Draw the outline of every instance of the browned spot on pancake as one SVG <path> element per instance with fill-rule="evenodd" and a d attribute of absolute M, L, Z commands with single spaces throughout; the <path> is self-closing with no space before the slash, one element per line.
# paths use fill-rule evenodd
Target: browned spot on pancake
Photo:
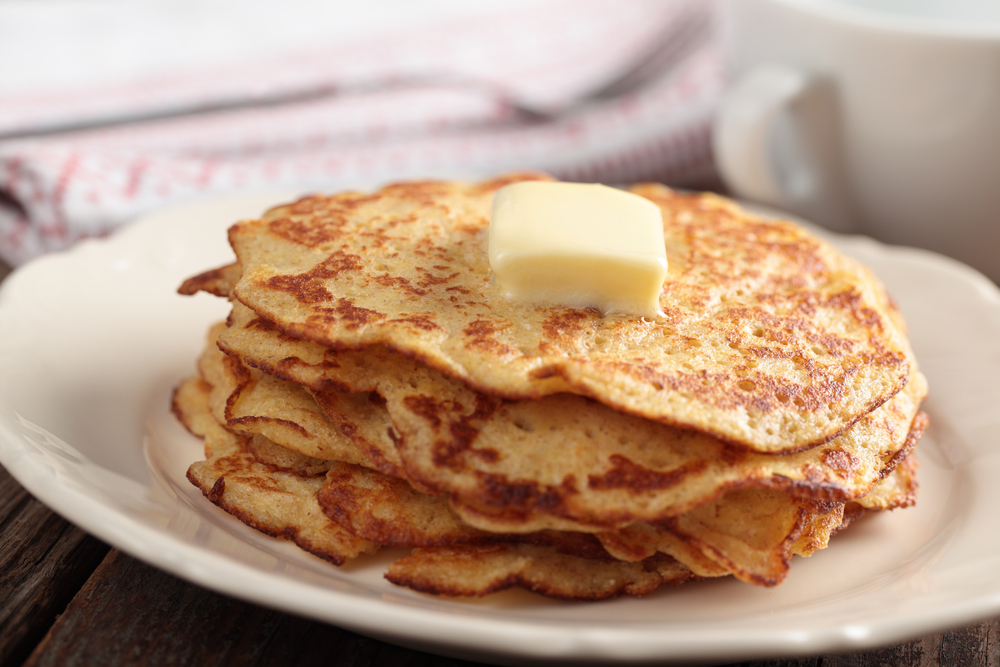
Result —
<path fill-rule="evenodd" d="M 802 469 L 805 478 L 808 482 L 819 485 L 825 484 L 829 479 L 826 473 L 822 470 L 810 464 L 806 464 Z"/>
<path fill-rule="evenodd" d="M 340 360 L 340 353 L 338 350 L 330 348 L 325 348 L 323 352 L 323 361 L 318 365 L 321 367 L 335 369 L 341 367 Z"/>
<path fill-rule="evenodd" d="M 748 451 L 744 448 L 736 447 L 728 445 L 725 445 L 720 448 L 719 458 L 728 465 L 735 466 L 746 460 L 749 455 Z"/>
<path fill-rule="evenodd" d="M 708 462 L 704 460 L 699 460 L 691 464 L 684 465 L 669 471 L 659 471 L 651 470 L 635 463 L 624 456 L 615 454 L 609 457 L 613 467 L 601 476 L 591 475 L 588 479 L 589 488 L 596 490 L 629 489 L 635 491 L 668 489 L 683 481 L 689 475 L 698 473 L 707 467 Z"/>
<path fill-rule="evenodd" d="M 476 499 L 489 506 L 504 507 L 505 511 L 522 512 L 541 512 L 550 513 L 557 516 L 563 514 L 561 510 L 565 503 L 564 498 L 577 492 L 574 478 L 569 474 L 558 486 L 543 484 L 531 481 L 512 481 L 504 475 L 482 472 L 476 474 L 481 484 Z"/>
<path fill-rule="evenodd" d="M 517 354 L 516 350 L 493 339 L 485 338 L 471 340 L 466 343 L 466 348 L 489 352 L 497 357 L 507 357 Z"/>
<path fill-rule="evenodd" d="M 389 320 L 393 323 L 406 324 L 416 329 L 428 332 L 435 331 L 442 331 L 442 329 L 435 323 L 433 314 L 415 314 L 396 318 Z"/>
<path fill-rule="evenodd" d="M 225 492 L 225 476 L 220 476 L 215 482 L 207 494 L 204 495 L 214 504 L 219 504 Z"/>
<path fill-rule="evenodd" d="M 402 291 L 415 296 L 425 296 L 428 290 L 414 287 L 410 280 L 404 277 L 385 274 L 380 274 L 372 278 L 373 282 L 385 289 L 394 289 Z"/>
<path fill-rule="evenodd" d="M 437 285 L 446 284 L 460 275 L 458 272 L 454 272 L 447 276 L 436 276 L 420 266 L 416 268 L 423 276 L 418 283 L 419 286 L 425 288 Z M 435 267 L 436 269 L 444 271 L 449 269 L 451 267 Z"/>
<path fill-rule="evenodd" d="M 257 359 L 242 358 L 244 364 L 286 381 L 295 382 L 298 370 L 308 365 L 300 358 L 292 356 L 278 360 L 274 363 L 270 363 Z M 326 377 L 317 382 L 316 386 L 325 390 L 339 391 L 346 393 L 350 391 L 349 387 L 331 378 Z M 325 368 L 336 368 L 337 364 L 333 362 L 325 362 L 319 366 Z M 291 337 L 287 337 L 288 340 L 296 340 Z"/>
<path fill-rule="evenodd" d="M 470 450 L 479 434 L 482 423 L 499 407 L 500 401 L 485 395 L 476 393 L 473 412 L 456 419 L 452 417 L 448 424 L 448 439 L 435 441 L 432 450 L 433 461 L 438 465 L 445 466 L 461 466 L 460 456 Z M 480 458 L 488 462 L 498 460 L 498 455 L 494 451 L 492 457 L 485 448 Z M 458 404 L 447 400 L 443 407 L 450 412 L 454 412 L 462 407 Z"/>
<path fill-rule="evenodd" d="M 541 322 L 542 335 L 538 343 L 538 349 L 542 354 L 560 356 L 582 352 L 586 349 L 584 332 L 593 328 L 593 322 L 599 315 L 595 309 L 558 309 Z"/>
<path fill-rule="evenodd" d="M 377 311 L 355 306 L 353 302 L 345 298 L 340 298 L 333 310 L 339 320 L 349 329 L 355 329 L 385 319 L 385 315 Z"/>
<path fill-rule="evenodd" d="M 470 323 L 462 332 L 466 335 L 473 338 L 489 337 L 507 327 L 499 327 L 496 322 L 489 320 L 477 320 Z"/>
<path fill-rule="evenodd" d="M 332 300 L 333 296 L 320 281 L 337 277 L 342 273 L 358 271 L 363 268 L 361 258 L 357 255 L 337 250 L 312 269 L 304 273 L 287 275 L 277 275 L 263 281 L 266 286 L 292 295 L 299 302 L 307 305 L 320 303 Z"/>
<path fill-rule="evenodd" d="M 327 289 L 317 282 L 308 274 L 282 275 L 274 276 L 264 281 L 267 287 L 290 294 L 299 302 L 305 304 L 314 304 L 329 301 L 333 298 L 331 293 Z"/>
<path fill-rule="evenodd" d="M 486 419 L 499 407 L 500 401 L 477 393 L 473 410 L 470 414 L 461 415 L 464 405 L 451 400 L 437 401 L 432 396 L 413 394 L 403 398 L 402 404 L 408 411 L 424 420 L 436 432 L 448 437 L 435 439 L 432 446 L 432 456 L 435 464 L 445 467 L 461 465 L 460 457 L 471 449 L 479 433 L 481 423 Z M 491 462 L 499 460 L 499 454 L 494 450 L 486 448 L 472 452 L 484 461 Z"/>
<path fill-rule="evenodd" d="M 502 326 L 497 321 L 480 319 L 472 322 L 464 328 L 463 333 L 467 338 L 465 348 L 489 352 L 496 356 L 508 356 L 516 354 L 515 350 L 497 340 L 495 336 L 509 326 L 505 322 Z"/>
<path fill-rule="evenodd" d="M 338 277 L 341 273 L 359 271 L 364 267 L 362 259 L 359 255 L 345 252 L 341 249 L 332 253 L 325 259 L 307 273 L 318 279 L 326 279 Z"/>
<path fill-rule="evenodd" d="M 248 330 L 271 332 L 279 331 L 277 326 L 272 321 L 265 318 L 256 317 L 245 325 L 244 328 Z"/>
<path fill-rule="evenodd" d="M 825 501 L 811 501 L 805 504 L 804 509 L 812 515 L 812 520 L 801 522 L 800 531 L 795 541 L 807 554 L 826 547 L 830 536 L 842 522 L 843 516 L 842 503 Z"/>
<path fill-rule="evenodd" d="M 415 256 L 423 258 L 431 258 L 435 255 L 441 256 L 443 250 L 438 246 L 433 238 L 429 237 L 425 237 L 417 240 L 411 244 L 410 249 Z"/>
<path fill-rule="evenodd" d="M 462 234 L 472 237 L 476 236 L 484 229 L 488 227 L 489 221 L 487 218 L 483 217 L 475 219 L 470 217 L 470 221 L 468 221 L 464 224 L 459 224 L 455 226 L 455 231 Z"/>
<path fill-rule="evenodd" d="M 471 453 L 487 463 L 495 463 L 500 460 L 500 455 L 497 450 L 490 448 L 478 448 L 470 450 Z"/>
<path fill-rule="evenodd" d="M 560 309 L 545 319 L 542 323 L 542 328 L 547 338 L 556 339 L 575 334 L 585 329 L 585 322 L 592 319 L 595 311 Z"/>
<path fill-rule="evenodd" d="M 441 428 L 442 418 L 440 414 L 440 406 L 432 397 L 423 395 L 410 395 L 403 398 L 403 405 L 413 414 L 420 417 L 426 421 L 435 429 Z"/>
<path fill-rule="evenodd" d="M 622 372 L 659 389 L 668 388 L 673 391 L 684 392 L 696 396 L 703 396 L 726 409 L 745 407 L 764 413 L 784 408 L 790 401 L 801 411 L 820 411 L 845 395 L 845 385 L 832 377 L 816 372 L 810 385 L 795 384 L 787 379 L 764 374 L 747 367 L 740 368 L 747 374 L 742 378 L 725 373 L 712 374 L 706 371 L 666 374 L 651 366 L 633 363 L 629 364 L 617 364 Z M 729 386 L 733 389 L 722 396 L 718 391 L 721 386 Z"/>
<path fill-rule="evenodd" d="M 432 448 L 433 461 L 438 465 L 447 467 L 460 465 L 456 458 L 469 450 L 479 433 L 479 429 L 472 425 L 466 419 L 449 424 L 448 434 L 451 439 L 441 439 L 434 442 Z"/>
<path fill-rule="evenodd" d="M 346 209 L 351 209 L 374 200 L 371 194 L 355 191 L 346 191 L 331 195 L 314 194 L 306 196 L 287 206 L 281 206 L 271 210 L 265 217 L 272 219 L 284 212 L 299 216 L 313 215 L 326 216 L 331 210 Z"/>
<path fill-rule="evenodd" d="M 859 460 L 855 456 L 849 452 L 841 449 L 832 448 L 824 452 L 823 456 L 825 464 L 841 477 L 846 477 L 852 474 L 860 464 Z"/>
<path fill-rule="evenodd" d="M 328 214 L 321 219 L 314 219 L 306 221 L 285 217 L 270 220 L 268 224 L 269 228 L 273 233 L 294 243 L 308 247 L 315 247 L 335 241 L 342 237 L 343 229 L 346 219 L 342 216 L 333 216 Z"/>
<path fill-rule="evenodd" d="M 336 484 L 325 483 L 316 496 L 324 514 L 337 523 L 343 526 L 348 524 L 349 517 L 360 510 L 357 500 L 357 494 Z M 329 480 L 335 476 L 332 472 L 328 476 Z"/>
<path fill-rule="evenodd" d="M 533 380 L 542 380 L 552 378 L 560 375 L 560 370 L 558 366 L 541 366 L 529 372 L 529 377 Z"/>
<path fill-rule="evenodd" d="M 245 324 L 243 328 L 246 330 L 273 333 L 281 342 L 297 342 L 299 339 L 279 329 L 272 321 L 258 317 Z"/>

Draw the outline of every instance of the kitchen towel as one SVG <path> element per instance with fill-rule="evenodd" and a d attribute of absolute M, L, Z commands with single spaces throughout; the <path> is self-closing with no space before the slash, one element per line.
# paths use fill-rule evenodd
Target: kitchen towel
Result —
<path fill-rule="evenodd" d="M 279 188 L 308 192 L 370 186 L 405 178 L 476 178 L 512 169 L 541 169 L 567 180 L 614 183 L 654 180 L 692 188 L 715 184 L 708 132 L 723 80 L 714 3 L 698 0 L 512 0 L 469 3 L 456 0 L 341 2 L 234 0 L 53 0 L 43 3 L 9 0 L 0 3 L 0 258 L 14 266 L 85 238 L 105 235 L 147 211 L 208 195 Z"/>

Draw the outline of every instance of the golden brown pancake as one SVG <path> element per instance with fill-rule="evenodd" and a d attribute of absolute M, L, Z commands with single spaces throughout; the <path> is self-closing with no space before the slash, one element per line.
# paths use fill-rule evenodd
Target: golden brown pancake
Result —
<path fill-rule="evenodd" d="M 865 270 L 821 240 L 791 223 L 753 216 L 724 199 L 708 194 L 680 194 L 659 185 L 640 185 L 630 190 L 655 202 L 663 213 L 669 272 L 660 299 L 662 315 L 652 320 L 581 310 L 514 303 L 504 298 L 490 271 L 486 249 L 492 195 L 501 185 L 541 175 L 511 175 L 484 183 L 418 182 L 392 185 L 375 192 L 310 197 L 232 226 L 229 237 L 243 271 L 234 291 L 236 298 L 286 333 L 336 349 L 357 349 L 379 344 L 431 366 L 481 392 L 510 399 L 535 398 L 557 392 L 581 393 L 618 410 L 665 424 L 698 430 L 730 443 L 763 452 L 793 452 L 827 441 L 897 393 L 906 384 L 911 360 L 905 339 L 893 324 L 882 289 Z"/>
<path fill-rule="evenodd" d="M 317 491 L 315 479 L 307 483 L 324 514 L 356 538 L 387 546 L 424 548 L 481 546 L 487 544 L 526 544 L 555 549 L 562 555 L 602 560 L 644 561 L 667 554 L 701 577 L 731 574 L 744 581 L 768 586 L 780 583 L 786 575 L 792 555 L 807 555 L 826 546 L 831 534 L 843 525 L 845 504 L 790 495 L 778 488 L 738 488 L 680 514 L 660 517 L 653 523 L 634 522 L 598 534 L 596 539 L 584 532 L 595 527 L 564 521 L 563 530 L 525 531 L 525 524 L 506 515 L 485 530 L 464 521 L 471 509 L 454 499 L 420 493 L 407 482 L 361 466 L 316 459 L 285 448 L 256 433 L 252 440 L 241 438 L 242 460 L 231 449 L 224 452 L 227 461 L 239 460 L 249 470 L 251 458 L 278 473 L 314 478 L 325 473 L 326 479 Z M 906 461 L 870 494 L 879 498 L 867 506 L 885 510 L 910 503 L 915 489 L 911 467 Z M 193 465 L 191 474 L 203 489 L 216 488 L 211 475 L 219 472 L 218 455 L 207 463 Z M 250 498 L 230 499 L 221 505 L 234 514 L 246 516 Z M 209 364 L 204 360 L 224 356 L 210 343 L 199 367 L 217 373 L 222 364 Z M 209 383 L 201 379 L 198 385 L 206 405 L 214 391 Z M 770 460 L 803 456 L 806 452 L 786 457 L 755 455 Z M 197 413 L 191 408 L 176 410 L 188 421 L 187 413 Z M 267 473 L 257 470 L 255 479 L 267 478 Z M 299 389 L 297 385 L 286 383 L 289 390 Z M 480 518 L 478 509 L 471 516 Z"/>
<path fill-rule="evenodd" d="M 867 510 L 888 510 L 915 506 L 919 486 L 916 476 L 919 466 L 919 461 L 915 455 L 910 455 L 905 459 L 881 482 L 873 488 L 871 492 L 855 501 L 857 505 Z"/>
<path fill-rule="evenodd" d="M 913 449 L 927 419 L 917 411 L 927 389 L 923 376 L 914 369 L 914 377 L 901 392 L 825 445 L 783 456 L 748 452 L 697 432 L 677 429 L 622 413 L 575 394 L 557 394 L 526 401 L 504 401 L 480 393 L 406 357 L 373 346 L 361 351 L 334 352 L 311 342 L 281 336 L 248 309 L 236 303 L 229 327 L 221 333 L 220 344 L 241 361 L 295 381 L 311 384 L 319 407 L 350 423 L 364 420 L 351 415 L 350 392 L 377 392 L 385 399 L 403 469 L 399 474 L 425 491 L 447 494 L 467 523 L 499 533 L 548 529 L 604 530 L 678 514 L 719 497 L 729 489 L 753 487 L 779 488 L 799 497 L 845 502 L 864 495 Z"/>
<path fill-rule="evenodd" d="M 178 289 L 178 294 L 193 295 L 200 291 L 222 297 L 229 298 L 242 273 L 242 267 L 238 264 L 231 264 L 204 272 L 185 281 Z"/>
<path fill-rule="evenodd" d="M 243 365 L 238 358 L 223 353 L 216 344 L 219 335 L 227 326 L 220 324 L 210 328 L 207 347 L 198 361 L 200 373 L 212 387 L 209 406 L 216 419 L 230 430 L 246 434 L 260 434 L 286 447 L 311 457 L 367 465 L 392 475 L 399 475 L 399 457 L 390 434 L 392 425 L 382 401 L 369 392 L 340 395 L 338 405 L 344 409 L 338 414 L 333 406 L 325 414 L 305 388 Z"/>
<path fill-rule="evenodd" d="M 613 559 L 590 535 L 554 534 L 534 537 L 516 536 L 501 540 L 461 539 L 482 532 L 453 525 L 451 538 L 437 541 L 451 545 L 443 549 L 419 549 L 390 566 L 389 580 L 422 591 L 457 596 L 480 596 L 517 585 L 556 599 L 595 600 L 624 595 L 643 595 L 661 586 L 682 583 L 696 578 L 690 570 L 668 556 L 656 555 L 639 564 Z M 210 386 L 199 376 L 184 380 L 174 393 L 173 410 L 183 424 L 206 440 L 207 460 L 193 464 L 187 476 L 211 501 L 251 527 L 269 535 L 290 540 L 303 549 L 338 566 L 361 555 L 374 553 L 380 544 L 353 535 L 319 511 L 317 492 L 329 477 L 312 469 L 311 462 L 298 459 L 298 464 L 283 470 L 255 458 L 249 440 L 232 434 L 215 421 L 208 408 Z M 404 516 L 394 515 L 390 520 L 405 527 L 383 532 L 397 546 L 408 539 L 425 544 L 434 543 L 435 511 L 419 513 L 419 505 L 408 504 Z M 279 445 L 260 443 L 271 456 L 285 461 L 296 460 L 292 452 L 281 453 Z M 369 507 L 392 505 L 379 491 L 385 491 L 384 484 L 366 499 Z M 360 471 L 358 466 L 332 463 L 330 478 L 341 468 Z M 397 485 L 403 483 L 370 470 L 368 474 Z M 438 505 L 434 510 L 447 512 L 445 505 Z M 431 526 L 418 520 L 430 518 Z"/>
<path fill-rule="evenodd" d="M 306 198 L 229 229 L 238 262 L 188 279 L 179 292 L 205 291 L 234 301 L 228 322 L 211 330 L 197 377 L 181 383 L 173 409 L 189 430 L 205 438 L 206 461 L 193 464 L 187 476 L 211 501 L 260 531 L 288 538 L 337 565 L 384 545 L 414 549 L 388 568 L 388 580 L 424 592 L 467 597 L 518 585 L 556 598 L 588 600 L 647 593 L 663 585 L 730 574 L 745 582 L 771 587 L 785 579 L 793 556 L 809 556 L 865 512 L 911 506 L 917 493 L 915 446 L 928 422 L 919 407 L 928 389 L 908 344 L 903 320 L 872 273 L 793 224 L 754 217 L 715 195 L 683 195 L 653 184 L 631 188 L 660 206 L 671 271 L 660 298 L 661 314 L 653 320 L 506 301 L 495 284 L 485 258 L 490 200 L 502 184 L 543 175 L 515 174 L 481 183 L 416 182 L 389 186 L 377 192 Z"/>
<path fill-rule="evenodd" d="M 332 521 L 320 509 L 316 496 L 323 483 L 324 476 L 306 476 L 281 471 L 257 461 L 246 451 L 246 439 L 232 434 L 213 420 L 207 407 L 208 386 L 201 378 L 193 377 L 182 383 L 174 395 L 173 408 L 186 426 L 205 439 L 207 460 L 192 464 L 187 475 L 189 480 L 202 491 L 209 500 L 249 526 L 269 535 L 288 539 L 304 550 L 338 565 L 365 553 L 374 553 L 379 545 L 356 537 Z"/>
<path fill-rule="evenodd" d="M 467 526 L 442 498 L 417 493 L 405 482 L 359 466 L 341 465 L 331 469 L 317 499 L 326 514 L 352 534 L 387 546 L 430 548 L 509 543 L 556 547 L 563 554 L 599 559 L 611 557 L 628 562 L 649 561 L 659 553 L 669 555 L 703 578 L 731 574 L 753 584 L 773 586 L 785 579 L 792 555 L 807 556 L 827 546 L 830 537 L 843 523 L 845 504 L 792 498 L 770 488 L 735 491 L 716 501 L 655 525 L 636 523 L 620 530 L 600 533 L 596 536 L 570 531 L 545 531 L 523 534 L 490 533 Z M 891 484 L 883 496 L 899 505 L 907 501 L 900 484 Z"/>
<path fill-rule="evenodd" d="M 333 468 L 342 464 L 336 461 L 311 457 L 294 450 L 283 447 L 261 435 L 255 434 L 248 440 L 244 441 L 247 452 L 256 460 L 269 466 L 279 471 L 290 472 L 303 476 L 313 476 L 324 475 Z"/>
<path fill-rule="evenodd" d="M 661 586 L 681 584 L 696 578 L 687 568 L 668 556 L 656 556 L 642 563 L 629 563 L 612 559 L 602 561 L 565 554 L 554 548 L 527 544 L 494 544 L 418 549 L 391 564 L 385 577 L 395 584 L 435 595 L 478 597 L 517 586 L 550 597 L 569 600 L 600 600 L 624 595 L 639 596 L 649 594 Z"/>

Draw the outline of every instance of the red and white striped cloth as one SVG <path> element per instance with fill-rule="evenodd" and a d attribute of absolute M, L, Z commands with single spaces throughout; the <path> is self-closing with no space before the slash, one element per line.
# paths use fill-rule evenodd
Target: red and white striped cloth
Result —
<path fill-rule="evenodd" d="M 152 75 L 40 90 L 0 89 L 0 258 L 15 265 L 87 237 L 105 235 L 150 209 L 208 194 L 279 187 L 321 192 L 405 178 L 442 177 L 474 178 L 512 169 L 542 169 L 568 180 L 614 183 L 648 180 L 695 186 L 714 183 L 709 137 L 710 119 L 722 89 L 721 54 L 714 37 L 707 37 L 678 65 L 640 89 L 599 104 L 575 107 L 571 103 L 636 60 L 670 25 L 703 0 L 551 0 L 516 6 L 484 2 L 479 11 L 422 22 L 419 30 L 390 28 L 324 44 L 314 40 L 298 48 L 256 54 L 236 63 L 222 61 L 159 71 Z M 299 101 L 233 107 L 231 101 L 253 102 L 307 92 Z M 543 122 L 517 111 L 518 105 L 552 113 Z M 53 128 L 104 121 L 103 127 L 53 132 Z M 212 110 L 169 117 L 171 110 Z"/>

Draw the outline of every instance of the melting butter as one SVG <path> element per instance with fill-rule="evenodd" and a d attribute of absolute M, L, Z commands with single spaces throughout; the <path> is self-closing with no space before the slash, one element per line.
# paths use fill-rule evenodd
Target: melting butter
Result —
<path fill-rule="evenodd" d="M 653 317 L 658 313 L 659 297 L 667 270 L 661 211 L 655 204 L 637 195 L 599 184 L 528 181 L 505 186 L 496 193 L 493 203 L 489 241 L 489 261 L 501 288 L 509 299 L 527 303 L 561 305 L 576 308 L 595 308 L 603 312 Z"/>

